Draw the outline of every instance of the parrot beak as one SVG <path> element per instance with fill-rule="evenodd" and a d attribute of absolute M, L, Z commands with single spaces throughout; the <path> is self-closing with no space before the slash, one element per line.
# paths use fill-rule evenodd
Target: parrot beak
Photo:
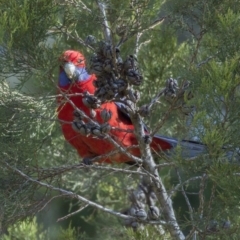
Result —
<path fill-rule="evenodd" d="M 64 64 L 63 67 L 64 70 L 69 79 L 71 80 L 73 79 L 75 75 L 76 67 L 73 63 L 69 62 L 68 62 Z"/>

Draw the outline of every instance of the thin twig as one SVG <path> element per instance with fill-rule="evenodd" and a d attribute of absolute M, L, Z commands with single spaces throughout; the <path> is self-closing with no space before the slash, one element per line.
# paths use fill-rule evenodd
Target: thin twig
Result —
<path fill-rule="evenodd" d="M 94 169 L 107 171 L 111 171 L 114 173 L 118 173 L 116 172 L 127 174 L 145 175 L 149 175 L 147 173 L 136 171 L 120 168 L 116 168 L 112 167 L 97 165 L 96 164 L 92 165 L 86 165 L 82 163 L 78 164 L 76 164 L 69 166 L 62 166 L 48 169 L 37 168 L 37 171 L 40 176 L 40 177 L 36 180 L 41 181 L 47 178 L 53 177 L 66 172 L 73 171 L 81 169 Z M 93 158 L 93 162 L 95 159 L 97 158 Z M 43 175 L 45 171 L 45 173 L 47 174 Z M 46 173 L 49 172 L 49 174 Z"/>
<path fill-rule="evenodd" d="M 193 220 L 194 222 L 193 213 L 193 209 L 190 202 L 188 197 L 186 193 L 184 188 L 184 184 L 182 184 L 182 180 L 178 169 L 176 169 L 176 174 L 177 172 L 178 179 L 181 189 L 181 191 L 184 197 L 188 207 L 189 211 L 190 218 L 193 226 L 194 226 Z"/>
<path fill-rule="evenodd" d="M 164 95 L 165 89 L 165 88 L 161 90 L 160 90 L 158 94 L 157 92 L 157 95 L 153 98 L 152 99 L 150 103 L 148 104 L 148 108 L 151 109 L 153 105 L 157 103 L 160 97 Z"/>
<path fill-rule="evenodd" d="M 164 124 L 167 119 L 174 108 L 174 104 L 172 104 L 165 113 L 162 118 L 161 121 L 160 121 L 152 132 L 150 136 L 151 136 L 153 137 L 159 130 Z"/>
<path fill-rule="evenodd" d="M 62 193 L 61 195 L 54 196 L 43 205 L 38 211 L 39 212 L 40 212 L 52 201 L 57 198 L 63 197 Z"/>
<path fill-rule="evenodd" d="M 75 7 L 73 8 L 78 8 L 78 7 L 87 11 L 90 13 L 92 13 L 92 10 L 87 7 L 86 4 L 85 4 L 80 0 L 74 0 L 76 1 L 72 0 L 71 1 L 70 0 L 64 1 L 64 3 L 59 2 L 56 4 L 64 6 L 71 4 L 73 6 Z"/>
<path fill-rule="evenodd" d="M 201 234 L 203 234 L 203 238 L 201 239 L 205 239 L 207 234 L 208 228 L 211 217 L 212 209 L 212 205 L 215 198 L 216 184 L 217 183 L 214 183 L 211 189 L 211 194 L 210 199 L 208 203 L 207 210 L 208 208 L 208 214 L 207 214 L 205 223 L 206 223 L 205 227 L 205 231 Z"/>
<path fill-rule="evenodd" d="M 58 218 L 57 221 L 58 222 L 65 220 L 71 217 L 72 217 L 72 216 L 77 214 L 83 210 L 87 207 L 89 206 L 89 204 L 85 204 L 83 207 L 65 216 L 61 218 Z"/>
<path fill-rule="evenodd" d="M 196 58 L 199 50 L 202 37 L 201 35 L 197 40 L 197 45 L 192 57 L 191 62 L 190 60 L 190 64 L 192 64 Z"/>
<path fill-rule="evenodd" d="M 190 218 L 192 226 L 193 233 L 192 231 L 193 240 L 196 240 L 196 235 L 195 226 L 193 214 L 193 209 L 190 202 L 188 197 L 185 191 L 184 186 L 182 183 L 181 177 L 178 169 L 176 169 L 177 174 L 179 182 L 181 186 L 181 190 L 184 197 L 187 205 L 188 207 Z"/>
<path fill-rule="evenodd" d="M 196 181 L 197 180 L 202 179 L 202 176 L 197 176 L 193 177 L 181 183 L 177 184 L 174 188 L 174 189 L 171 190 L 169 194 L 169 197 L 173 197 L 172 196 L 176 191 L 178 191 L 179 188 L 187 184 L 192 181 Z"/>
<path fill-rule="evenodd" d="M 135 54 L 138 55 L 139 52 L 143 44 L 147 44 L 148 43 L 152 41 L 150 40 L 146 41 L 140 44 L 139 45 L 140 39 L 145 32 L 147 32 L 147 31 L 152 29 L 161 24 L 166 18 L 167 17 L 162 17 L 154 21 L 151 25 L 144 29 L 140 32 L 137 33 L 136 40 Z"/>
<path fill-rule="evenodd" d="M 208 177 L 207 174 L 203 174 L 200 184 L 199 197 L 199 208 L 198 210 L 200 218 L 201 219 L 203 218 L 204 206 L 204 194 L 205 182 Z"/>
<path fill-rule="evenodd" d="M 61 188 L 55 187 L 54 186 L 32 178 L 24 173 L 20 170 L 11 166 L 6 162 L 3 163 L 10 169 L 16 173 L 29 181 L 30 181 L 39 185 L 55 191 L 59 192 L 63 194 L 63 196 L 68 196 L 68 197 L 77 199 L 87 204 L 103 211 L 124 219 L 134 219 L 136 218 L 126 215 L 122 214 L 118 212 L 116 212 L 99 204 L 89 200 L 71 191 L 66 190 Z"/>
<path fill-rule="evenodd" d="M 213 56 L 209 56 L 207 59 L 197 64 L 197 68 L 199 68 L 203 65 L 207 63 L 212 59 L 215 58 Z"/>
<path fill-rule="evenodd" d="M 63 25 L 61 26 L 56 26 L 55 28 L 59 31 L 64 34 L 68 37 L 69 37 L 77 42 L 82 45 L 92 50 L 93 52 L 94 50 L 94 48 L 88 44 L 81 38 L 78 36 L 76 37 L 71 34 L 67 29 L 65 29 Z M 64 28 L 65 30 L 65 31 L 63 30 Z"/>
<path fill-rule="evenodd" d="M 39 100 L 51 99 L 55 99 L 59 97 L 62 97 L 64 93 L 60 94 L 52 95 L 48 96 L 40 97 L 36 98 Z M 75 93 L 71 94 L 64 94 L 68 97 L 75 97 L 76 95 L 76 97 L 80 96 L 84 96 L 84 94 L 82 93 Z"/>
<path fill-rule="evenodd" d="M 109 213 L 115 216 L 119 217 L 123 219 L 130 219 L 138 221 L 140 221 L 140 220 L 135 218 L 135 217 L 123 214 L 110 209 L 99 204 L 89 200 L 75 193 L 58 187 L 54 187 L 54 186 L 35 179 L 27 175 L 20 170 L 11 166 L 6 162 L 4 162 L 7 168 L 13 171 L 24 178 L 28 181 L 29 181 L 52 190 L 59 192 L 64 195 L 61 196 L 68 197 L 78 199 L 78 200 L 83 202 L 90 206 L 94 207 L 104 212 Z M 171 221 L 167 222 L 161 220 L 155 221 L 150 221 L 146 220 L 141 222 L 153 225 L 160 225 L 158 224 L 165 225 L 170 225 L 174 224 L 175 221 Z"/>
<path fill-rule="evenodd" d="M 196 228 L 194 225 L 193 227 L 188 235 L 187 235 L 185 240 L 190 240 L 190 239 L 193 235 L 193 239 L 191 240 L 196 240 Z"/>
<path fill-rule="evenodd" d="M 159 168 L 171 166 L 175 166 L 177 164 L 173 162 L 170 163 L 167 163 L 157 164 L 155 167 L 159 169 Z"/>

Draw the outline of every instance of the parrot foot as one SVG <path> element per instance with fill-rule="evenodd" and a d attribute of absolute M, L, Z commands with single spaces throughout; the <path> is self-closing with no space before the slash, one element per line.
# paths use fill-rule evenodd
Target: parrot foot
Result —
<path fill-rule="evenodd" d="M 92 160 L 93 159 L 89 157 L 85 157 L 84 159 L 83 157 L 82 163 L 85 165 L 92 165 L 93 164 Z"/>

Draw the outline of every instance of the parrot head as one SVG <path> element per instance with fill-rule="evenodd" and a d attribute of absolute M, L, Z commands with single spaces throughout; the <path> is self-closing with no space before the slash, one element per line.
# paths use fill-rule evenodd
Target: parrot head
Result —
<path fill-rule="evenodd" d="M 63 53 L 59 59 L 60 63 L 60 67 L 59 86 L 61 87 L 65 87 L 74 83 L 81 81 L 86 81 L 90 76 L 87 72 L 85 66 L 86 68 L 85 62 L 85 58 L 82 53 L 74 50 L 68 50 L 64 52 Z"/>

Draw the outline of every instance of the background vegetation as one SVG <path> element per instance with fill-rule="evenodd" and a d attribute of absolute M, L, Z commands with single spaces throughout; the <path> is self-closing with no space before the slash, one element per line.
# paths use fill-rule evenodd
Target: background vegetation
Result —
<path fill-rule="evenodd" d="M 81 50 L 88 58 L 93 52 L 84 43 L 87 36 L 93 35 L 98 39 L 104 39 L 101 15 L 96 1 L 64 0 L 35 0 L 0 0 L 0 171 L 0 229 L 2 239 L 172 239 L 167 227 L 163 226 L 164 234 L 152 225 L 144 225 L 144 229 L 135 232 L 130 228 L 124 228 L 123 220 L 62 193 L 27 180 L 14 170 L 19 169 L 28 176 L 55 187 L 68 190 L 116 211 L 120 211 L 129 206 L 128 194 L 139 183 L 139 176 L 106 169 L 83 169 L 75 167 L 81 160 L 75 151 L 63 138 L 56 115 L 56 105 L 55 96 L 57 91 L 58 71 L 58 58 L 65 49 Z M 176 156 L 171 158 L 168 163 L 175 163 L 160 169 L 160 175 L 168 191 L 175 189 L 173 196 L 173 206 L 182 231 L 191 239 L 239 239 L 239 200 L 240 170 L 238 165 L 240 140 L 239 122 L 240 46 L 240 2 L 235 0 L 183 0 L 179 1 L 133 0 L 125 0 L 119 1 L 109 0 L 105 2 L 112 35 L 115 44 L 122 40 L 121 52 L 123 57 L 136 52 L 144 77 L 144 84 L 140 87 L 141 95 L 141 104 L 149 102 L 165 85 L 166 79 L 171 77 L 189 81 L 193 98 L 187 102 L 188 106 L 194 106 L 194 115 L 186 115 L 178 109 L 172 111 L 170 105 L 163 100 L 155 106 L 149 118 L 145 120 L 153 130 L 160 120 L 166 119 L 159 132 L 164 135 L 197 140 L 206 144 L 209 153 L 194 161 L 189 161 Z M 65 216 L 82 208 L 81 212 L 70 217 Z M 191 208 L 182 194 L 183 188 L 189 200 Z M 157 163 L 165 163 L 165 160 L 156 158 Z M 127 169 L 125 165 L 116 165 L 120 169 Z"/>

